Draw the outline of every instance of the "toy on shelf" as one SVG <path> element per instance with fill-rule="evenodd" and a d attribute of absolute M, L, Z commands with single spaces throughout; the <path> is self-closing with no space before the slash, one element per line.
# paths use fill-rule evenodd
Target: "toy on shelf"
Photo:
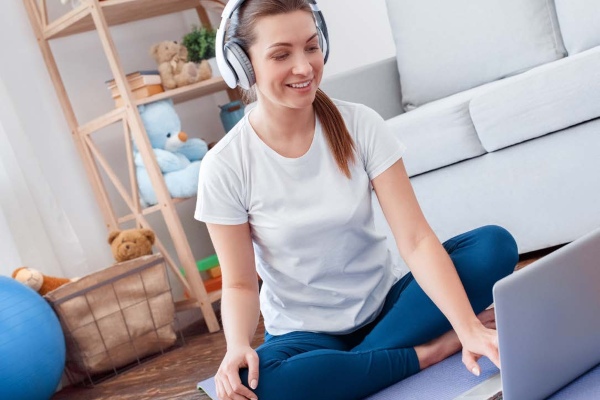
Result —
<path fill-rule="evenodd" d="M 126 230 L 117 230 L 110 232 L 108 239 L 114 257 L 117 262 L 122 262 L 143 256 L 152 254 L 152 247 L 155 241 L 155 235 L 153 231 L 149 229 L 130 229 Z"/>
<path fill-rule="evenodd" d="M 209 274 L 211 278 L 216 278 L 221 276 L 221 270 L 218 258 L 216 254 L 210 256 L 196 262 L 197 267 L 199 271 L 204 271 Z"/>
<path fill-rule="evenodd" d="M 14 270 L 11 276 L 16 280 L 31 288 L 43 296 L 49 292 L 63 285 L 74 281 L 74 279 L 59 277 L 48 276 L 33 268 L 27 267 L 21 267 Z"/>
<path fill-rule="evenodd" d="M 196 264 L 198 271 L 202 272 L 206 272 L 211 278 L 204 280 L 204 285 L 208 293 L 221 289 L 222 283 L 221 270 L 218 258 L 216 254 L 210 256 L 203 259 L 197 261 Z M 181 267 L 180 271 L 185 277 L 185 271 Z"/>
<path fill-rule="evenodd" d="M 162 79 L 162 84 L 165 89 L 172 89 L 184 86 L 205 80 L 212 77 L 212 71 L 208 62 L 204 60 L 198 64 L 187 61 L 188 57 L 188 52 L 185 46 L 173 41 L 166 40 L 152 46 L 150 53 L 158 65 L 158 70 Z"/>
<path fill-rule="evenodd" d="M 181 131 L 181 122 L 171 99 L 167 99 L 139 106 L 139 112 L 153 149 L 157 162 L 162 173 L 168 190 L 171 196 L 175 198 L 186 198 L 196 195 L 200 161 L 208 150 L 208 146 L 204 140 L 197 138 L 188 138 L 187 134 Z M 140 153 L 134 149 L 134 159 L 136 167 L 136 173 L 140 194 L 140 198 L 142 206 L 156 205 L 158 201 Z"/>

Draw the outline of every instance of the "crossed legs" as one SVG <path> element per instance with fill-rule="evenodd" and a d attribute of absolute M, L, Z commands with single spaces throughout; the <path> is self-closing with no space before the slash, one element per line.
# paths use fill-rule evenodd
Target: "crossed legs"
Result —
<path fill-rule="evenodd" d="M 411 274 L 407 274 L 390 290 L 383 309 L 377 319 L 368 325 L 348 335 L 333 335 L 309 332 L 294 332 L 279 336 L 267 336 L 266 342 L 257 349 L 260 361 L 259 384 L 255 392 L 260 400 L 279 399 L 361 399 L 411 375 L 426 367 L 439 361 L 460 350 L 460 343 L 446 318 L 417 284 Z M 443 243 L 453 262 L 474 310 L 484 324 L 493 324 L 493 311 L 484 311 L 492 302 L 492 287 L 494 283 L 513 271 L 518 258 L 517 248 L 513 238 L 505 229 L 495 226 L 485 226 L 455 237 Z M 241 370 L 242 383 L 247 384 L 247 370 Z"/>

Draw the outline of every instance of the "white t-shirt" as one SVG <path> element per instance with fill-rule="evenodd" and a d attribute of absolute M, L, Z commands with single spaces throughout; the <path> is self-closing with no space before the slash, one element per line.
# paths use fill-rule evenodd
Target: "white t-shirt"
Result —
<path fill-rule="evenodd" d="M 275 336 L 294 331 L 309 331 L 339 334 L 350 332 L 372 321 L 380 311 L 388 291 L 402 273 L 393 264 L 384 236 L 375 231 L 371 201 L 372 187 L 370 181 L 400 159 L 405 148 L 387 129 L 382 117 L 366 106 L 334 100 L 356 145 L 356 162 L 349 167 L 353 178 L 349 179 L 339 170 L 317 119 L 313 141 L 308 151 L 299 158 L 285 158 L 265 144 L 254 131 L 246 116 L 204 157 L 201 165 L 195 219 L 216 224 L 250 224 L 257 270 L 263 281 L 260 296 L 260 302 L 266 330 Z"/>

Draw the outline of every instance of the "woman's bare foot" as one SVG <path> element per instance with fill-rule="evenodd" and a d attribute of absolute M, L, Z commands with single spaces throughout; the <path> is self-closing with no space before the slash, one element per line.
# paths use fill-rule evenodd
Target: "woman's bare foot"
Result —
<path fill-rule="evenodd" d="M 496 330 L 496 324 L 494 308 L 489 308 L 477 315 L 477 317 L 482 323 L 486 328 L 492 329 Z"/>
<path fill-rule="evenodd" d="M 427 343 L 415 347 L 421 370 L 439 362 L 445 359 L 461 350 L 462 346 L 454 330 L 450 330 L 441 336 Z M 476 316 L 484 326 L 490 329 L 496 329 L 494 308 L 490 308 L 485 310 Z"/>

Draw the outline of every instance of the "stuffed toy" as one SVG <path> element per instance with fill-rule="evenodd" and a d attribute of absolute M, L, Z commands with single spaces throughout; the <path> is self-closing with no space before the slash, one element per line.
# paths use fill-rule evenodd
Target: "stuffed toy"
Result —
<path fill-rule="evenodd" d="M 63 285 L 75 280 L 76 279 L 71 279 L 59 277 L 47 276 L 35 269 L 27 267 L 20 267 L 13 271 L 12 276 L 13 278 L 36 291 L 43 296 L 49 292 Z"/>
<path fill-rule="evenodd" d="M 127 230 L 118 230 L 110 232 L 108 239 L 108 242 L 111 246 L 112 252 L 114 257 L 117 262 L 122 262 L 146 255 L 152 254 L 152 247 L 155 241 L 155 235 L 153 231 L 148 229 L 129 229 Z"/>
<path fill-rule="evenodd" d="M 196 195 L 197 189 L 200 161 L 208 150 L 208 145 L 204 140 L 197 138 L 188 138 L 186 134 L 181 131 L 181 123 L 171 99 L 168 99 L 138 106 L 141 118 L 153 149 L 156 160 L 163 175 L 166 185 L 171 197 L 178 198 L 186 198 Z M 140 153 L 134 144 L 134 159 L 141 203 L 143 207 L 157 204 L 158 201 Z"/>
<path fill-rule="evenodd" d="M 150 53 L 158 65 L 158 70 L 161 77 L 163 87 L 167 90 L 176 88 L 202 81 L 208 79 L 212 76 L 212 70 L 208 62 L 204 60 L 199 64 L 192 62 L 188 62 L 188 51 L 185 46 L 176 42 L 167 40 L 158 43 L 152 46 Z"/>

